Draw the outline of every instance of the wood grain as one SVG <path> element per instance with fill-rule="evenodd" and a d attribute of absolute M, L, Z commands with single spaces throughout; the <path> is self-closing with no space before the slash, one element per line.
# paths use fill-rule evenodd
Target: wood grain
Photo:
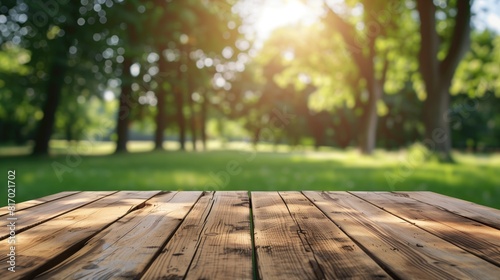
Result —
<path fill-rule="evenodd" d="M 147 202 L 146 206 L 125 216 L 92 238 L 77 252 L 57 266 L 37 278 L 41 279 L 74 279 L 129 278 L 138 278 L 173 233 L 200 196 L 202 192 L 172 192 L 155 196 Z"/>
<path fill-rule="evenodd" d="M 415 279 L 497 279 L 500 274 L 500 247 L 499 210 L 428 192 L 253 192 L 250 200 L 247 192 L 150 192 L 123 191 L 119 192 L 69 192 L 57 194 L 17 205 L 16 238 L 16 274 L 4 269 L 0 273 L 0 279 L 158 279 L 372 279 L 376 278 Z M 4 238 L 0 243 L 0 247 L 9 249 L 8 239 Z M 0 259 L 5 264 L 8 257 L 5 253 Z"/>
<path fill-rule="evenodd" d="M 65 258 L 86 241 L 94 235 L 117 220 L 142 204 L 148 199 L 160 192 L 156 191 L 145 191 L 141 192 L 125 191 L 108 196 L 70 212 L 48 221 L 36 227 L 32 228 L 17 235 L 16 272 L 13 279 L 24 278 L 33 278 L 33 276 L 40 273 L 53 263 Z M 13 273 L 3 268 L 0 272 L 0 279 L 12 279 Z M 5 239 L 0 242 L 0 248 L 8 248 L 7 239 Z M 1 257 L 0 261 L 5 264 L 8 257 Z"/>
<path fill-rule="evenodd" d="M 143 276 L 143 279 L 182 279 L 187 274 L 189 267 L 199 245 L 200 236 L 202 236 L 207 219 L 214 203 L 213 192 L 209 193 L 205 193 L 198 201 L 186 217 L 176 232 L 159 254 Z"/>
<path fill-rule="evenodd" d="M 19 212 L 15 216 L 18 222 L 16 229 L 18 234 L 27 229 L 42 223 L 63 214 L 105 197 L 114 193 L 115 192 L 82 192 L 69 196 L 63 197 L 49 203 L 43 203 L 30 207 Z M 5 219 L 2 222 L 2 228 L 5 228 L 9 221 Z M 8 237 L 8 232 L 4 235 L 0 235 L 0 240 Z"/>
<path fill-rule="evenodd" d="M 302 234 L 299 226 L 295 223 L 288 210 L 285 203 L 277 192 L 252 192 L 251 196 L 254 225 L 254 232 L 255 248 L 258 271 L 260 279 L 320 279 L 324 278 L 323 272 L 318 266 L 313 253 L 309 247 L 304 246 Z"/>
<path fill-rule="evenodd" d="M 252 269 L 252 248 L 250 232 L 250 216 L 249 201 L 247 192 L 216 192 L 214 196 L 214 203 L 208 216 L 202 234 L 198 237 L 199 244 L 185 279 L 251 279 L 253 274 Z"/>
<path fill-rule="evenodd" d="M 500 266 L 500 244 L 499 231 L 496 229 L 463 217 L 450 212 L 441 210 L 431 205 L 422 203 L 396 193 L 372 192 L 350 192 L 353 194 L 391 213 L 412 223 L 420 228 L 429 232 L 443 239 L 460 247 L 465 250 L 493 263 Z"/>
<path fill-rule="evenodd" d="M 39 198 L 23 202 L 17 203 L 15 204 L 16 212 L 38 205 L 52 201 L 79 193 L 78 191 L 66 191 Z M 8 209 L 8 205 L 0 208 L 0 217 L 8 214 L 9 213 Z"/>
<path fill-rule="evenodd" d="M 500 272 L 500 268 L 494 265 L 403 220 L 382 210 L 363 200 L 348 193 L 340 192 L 319 193 L 315 192 L 304 192 L 329 218 L 341 227 L 343 231 L 367 251 L 381 264 L 399 278 L 407 278 L 424 279 L 435 278 L 450 279 L 454 278 L 475 279 L 496 279 Z"/>
<path fill-rule="evenodd" d="M 302 194 L 298 192 L 280 192 L 280 195 L 285 203 L 287 208 L 295 223 L 299 228 L 301 238 L 305 247 L 313 252 L 314 260 L 323 273 L 323 278 L 330 279 L 390 279 L 391 277 L 383 270 L 379 266 L 314 205 Z"/>
<path fill-rule="evenodd" d="M 437 207 L 445 210 L 474 220 L 485 224 L 500 230 L 500 210 L 488 207 L 463 200 L 431 192 L 397 192 L 419 201 L 436 206 Z"/>

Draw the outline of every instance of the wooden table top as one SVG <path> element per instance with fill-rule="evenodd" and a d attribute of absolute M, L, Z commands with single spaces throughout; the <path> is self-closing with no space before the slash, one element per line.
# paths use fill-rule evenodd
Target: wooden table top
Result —
<path fill-rule="evenodd" d="M 2 249 L 0 279 L 106 279 L 110 278 L 155 279 L 332 279 L 357 278 L 434 279 L 500 279 L 500 210 L 494 209 L 430 192 L 314 192 L 182 192 L 136 191 L 102 192 L 65 192 L 18 204 L 13 217 L 5 206 L 0 213 L 3 224 L 0 239 Z M 11 246 L 15 247 L 15 272 L 8 271 L 6 264 L 11 258 L 4 252 Z M 12 220 L 15 216 L 15 244 L 9 243 L 9 232 L 4 229 Z"/>

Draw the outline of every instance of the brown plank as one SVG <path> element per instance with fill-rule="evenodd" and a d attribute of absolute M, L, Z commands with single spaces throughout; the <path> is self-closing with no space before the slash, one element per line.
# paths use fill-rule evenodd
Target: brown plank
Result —
<path fill-rule="evenodd" d="M 257 266 L 260 279 L 319 279 L 324 278 L 321 269 L 318 268 L 313 252 L 303 244 L 302 234 L 299 228 L 292 218 L 285 204 L 280 196 L 277 192 L 252 192 L 251 196 L 254 226 L 255 253 L 256 253 Z"/>
<path fill-rule="evenodd" d="M 467 251 L 493 263 L 500 267 L 500 230 L 485 225 L 452 213 L 412 199 L 399 194 L 383 192 L 351 192 L 352 194 L 361 198 L 391 213 L 412 223 L 420 228 L 429 232 L 445 240 L 458 246 Z"/>
<path fill-rule="evenodd" d="M 309 248 L 314 253 L 314 260 L 323 274 L 321 278 L 332 279 L 351 279 L 355 278 L 378 279 L 390 279 L 391 277 L 374 261 L 364 252 L 313 204 L 302 194 L 298 192 L 280 192 L 281 197 L 285 203 L 295 223 L 299 228 L 299 236 L 306 248 Z"/>
<path fill-rule="evenodd" d="M 16 213 L 19 211 L 30 208 L 31 207 L 45 203 L 65 197 L 73 195 L 74 195 L 80 192 L 77 191 L 64 191 L 66 192 L 61 192 L 40 198 L 23 202 L 17 203 L 15 205 L 15 209 Z M 8 207 L 9 206 L 5 206 L 0 208 L 0 217 L 9 214 Z"/>
<path fill-rule="evenodd" d="M 15 214 L 15 218 L 17 218 L 16 228 L 17 234 L 27 229 L 47 221 L 53 218 L 95 201 L 109 195 L 115 192 L 81 192 L 73 195 L 60 198 L 56 200 L 52 200 L 50 203 L 42 203 L 28 208 Z M 9 222 L 6 218 L 2 223 L 2 228 L 5 228 L 10 221 Z M 8 233 L 0 236 L 0 240 L 9 237 Z"/>
<path fill-rule="evenodd" d="M 5 269 L 0 271 L 0 279 L 15 278 L 31 278 L 36 274 L 40 273 L 45 264 L 57 261 L 58 257 L 62 257 L 66 254 L 71 253 L 75 250 L 91 237 L 98 232 L 140 205 L 153 196 L 159 193 L 158 191 L 148 191 L 138 192 L 129 191 L 125 192 L 119 192 L 101 199 L 70 212 L 48 221 L 38 226 L 23 232 L 16 235 L 16 272 L 15 274 Z M 8 248 L 7 239 L 5 239 L 0 242 L 0 247 L 4 248 Z M 5 264 L 8 257 L 1 257 L 0 261 Z"/>
<path fill-rule="evenodd" d="M 36 279 L 79 279 L 124 278 L 138 278 L 160 250 L 166 241 L 173 233 L 202 193 L 198 192 L 172 192 L 155 196 L 147 202 L 146 206 L 125 216 L 89 240 L 84 247 L 67 259 L 49 271 L 41 275 Z"/>
<path fill-rule="evenodd" d="M 448 211 L 480 222 L 495 228 L 500 229 L 500 210 L 488 207 L 463 200 L 447 196 L 432 192 L 395 192 L 425 203 L 430 204 Z"/>
<path fill-rule="evenodd" d="M 250 213 L 248 195 L 246 192 L 216 192 L 214 196 L 214 203 L 207 219 L 201 236 L 198 237 L 199 244 L 185 279 L 252 279 L 252 248 L 250 230 Z"/>
<path fill-rule="evenodd" d="M 148 269 L 142 278 L 145 279 L 181 279 L 186 275 L 193 258 L 199 245 L 199 239 L 203 232 L 208 216 L 212 208 L 214 202 L 213 197 L 214 193 L 205 193 L 198 201 L 186 217 L 179 228 L 175 233 L 155 260 Z"/>
<path fill-rule="evenodd" d="M 405 221 L 357 197 L 345 192 L 336 192 L 320 193 L 307 191 L 303 193 L 316 205 L 350 237 L 372 255 L 377 262 L 383 264 L 385 269 L 390 271 L 399 278 L 432 279 L 438 278 L 445 279 L 459 278 L 470 279 L 497 279 L 500 272 L 500 268 L 484 260 Z"/>

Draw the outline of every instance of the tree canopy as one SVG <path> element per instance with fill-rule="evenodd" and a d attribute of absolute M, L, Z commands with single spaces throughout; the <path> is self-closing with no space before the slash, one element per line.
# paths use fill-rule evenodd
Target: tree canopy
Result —
<path fill-rule="evenodd" d="M 371 154 L 376 147 L 399 148 L 420 141 L 445 160 L 451 160 L 451 148 L 479 150 L 498 148 L 500 120 L 495 106 L 500 96 L 500 38 L 494 30 L 476 25 L 472 0 L 428 1 L 424 0 L 390 1 L 316 1 L 317 17 L 311 22 L 297 21 L 274 29 L 267 38 L 259 39 L 252 30 L 260 11 L 257 4 L 244 0 L 188 0 L 184 1 L 152 0 L 143 1 L 125 0 L 34 1 L 8 0 L 0 3 L 0 143 L 33 144 L 33 154 L 48 155 L 50 139 L 61 138 L 69 141 L 95 137 L 116 142 L 116 152 L 126 152 L 128 139 L 146 139 L 154 141 L 156 149 L 162 149 L 165 139 L 175 139 L 184 150 L 189 139 L 193 149 L 199 149 L 198 142 L 205 148 L 208 139 L 226 133 L 224 127 L 240 127 L 228 137 L 294 145 L 311 144 L 317 147 L 328 145 L 343 148 L 356 145 L 364 154 Z M 297 0 L 297 5 L 314 3 Z"/>

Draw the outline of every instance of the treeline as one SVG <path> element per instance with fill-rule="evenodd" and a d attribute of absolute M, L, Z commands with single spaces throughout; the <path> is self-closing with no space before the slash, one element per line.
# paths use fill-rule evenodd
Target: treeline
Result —
<path fill-rule="evenodd" d="M 156 149 L 162 149 L 166 137 L 177 138 L 183 150 L 188 140 L 195 150 L 200 142 L 205 149 L 210 123 L 222 130 L 228 119 L 244 128 L 252 142 L 264 141 L 294 145 L 309 143 L 318 147 L 326 145 L 340 147 L 357 146 L 368 155 L 375 147 L 398 148 L 420 140 L 445 160 L 450 160 L 451 147 L 479 151 L 498 148 L 500 136 L 499 91 L 498 75 L 500 71 L 500 38 L 492 30 L 475 28 L 471 21 L 471 1 L 429 1 L 425 0 L 391 1 L 347 1 L 334 7 L 324 2 L 324 14 L 314 24 L 290 26 L 276 29 L 261 48 L 253 48 L 250 11 L 245 11 L 245 1 L 230 0 L 148 1 L 91 0 L 71 1 L 34 1 L 13 0 L 0 3 L 0 142 L 23 144 L 30 140 L 34 141 L 33 154 L 48 154 L 50 138 L 58 137 L 73 140 L 96 136 L 116 141 L 116 152 L 126 152 L 130 129 L 147 131 L 153 135 Z"/>

